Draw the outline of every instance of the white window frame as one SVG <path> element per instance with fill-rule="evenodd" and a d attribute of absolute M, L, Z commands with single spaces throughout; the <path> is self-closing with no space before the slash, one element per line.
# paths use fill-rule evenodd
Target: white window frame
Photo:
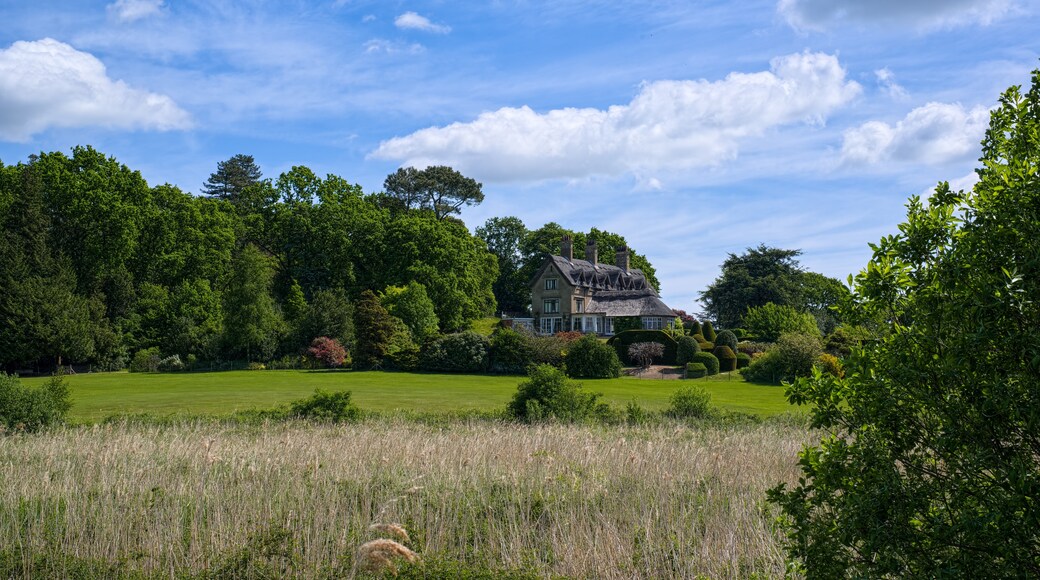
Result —
<path fill-rule="evenodd" d="M 657 317 L 652 316 L 648 317 L 642 317 L 642 328 L 645 330 L 663 330 L 662 317 Z"/>
<path fill-rule="evenodd" d="M 543 299 L 543 314 L 558 314 L 560 311 L 560 303 L 559 299 Z"/>
<path fill-rule="evenodd" d="M 547 335 L 551 335 L 562 330 L 562 317 L 542 317 L 539 322 L 539 328 L 540 334 Z"/>
<path fill-rule="evenodd" d="M 544 290 L 557 290 L 557 278 L 548 278 L 544 280 Z"/>
<path fill-rule="evenodd" d="M 584 298 L 575 298 L 574 300 L 575 308 L 574 313 L 582 313 L 585 311 L 584 306 Z"/>

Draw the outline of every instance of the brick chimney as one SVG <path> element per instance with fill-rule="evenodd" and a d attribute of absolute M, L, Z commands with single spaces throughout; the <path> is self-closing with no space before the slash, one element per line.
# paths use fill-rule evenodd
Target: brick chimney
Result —
<path fill-rule="evenodd" d="M 622 246 L 616 250 L 616 265 L 625 272 L 629 272 L 630 264 L 629 255 L 629 251 L 626 246 Z"/>
<path fill-rule="evenodd" d="M 585 259 L 589 262 L 594 266 L 598 263 L 598 249 L 597 245 L 595 241 L 588 241 L 586 246 L 585 253 Z"/>
<path fill-rule="evenodd" d="M 561 256 L 565 259 L 569 261 L 573 261 L 572 239 L 570 235 L 564 235 L 561 240 Z"/>

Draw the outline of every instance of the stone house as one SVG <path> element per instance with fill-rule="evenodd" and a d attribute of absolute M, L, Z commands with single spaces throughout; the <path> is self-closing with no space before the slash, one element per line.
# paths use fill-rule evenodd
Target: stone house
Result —
<path fill-rule="evenodd" d="M 562 331 L 577 331 L 607 335 L 614 334 L 614 320 L 623 317 L 638 317 L 644 329 L 663 329 L 674 321 L 676 313 L 666 306 L 640 270 L 631 268 L 629 250 L 624 247 L 617 249 L 614 265 L 599 263 L 597 245 L 591 241 L 586 247 L 586 260 L 574 259 L 570 235 L 561 240 L 561 254 L 547 257 L 531 281 L 533 322 L 535 330 L 542 334 L 551 334 Z"/>

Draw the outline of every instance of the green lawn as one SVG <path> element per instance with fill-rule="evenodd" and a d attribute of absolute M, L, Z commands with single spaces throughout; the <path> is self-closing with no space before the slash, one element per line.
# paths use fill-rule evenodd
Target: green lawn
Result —
<path fill-rule="evenodd" d="M 160 374 L 100 373 L 68 376 L 73 396 L 72 420 L 90 422 L 118 413 L 148 413 L 160 415 L 186 413 L 223 415 L 242 410 L 268 408 L 310 395 L 317 388 L 328 390 L 350 390 L 357 405 L 368 410 L 444 411 L 466 409 L 500 409 L 509 401 L 522 377 L 375 372 L 280 370 Z M 782 388 L 747 383 L 735 373 L 691 381 L 628 378 L 582 381 L 589 390 L 602 393 L 605 400 L 622 405 L 634 401 L 649 409 L 665 409 L 671 394 L 682 384 L 702 385 L 712 394 L 712 403 L 724 409 L 766 416 L 797 410 L 786 403 Z M 24 378 L 28 384 L 39 384 L 46 378 Z"/>

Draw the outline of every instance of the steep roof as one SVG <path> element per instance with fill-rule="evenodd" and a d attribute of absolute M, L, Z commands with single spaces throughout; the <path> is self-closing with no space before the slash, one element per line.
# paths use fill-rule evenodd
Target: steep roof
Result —
<path fill-rule="evenodd" d="M 533 284 L 541 278 L 548 266 L 553 265 L 572 286 L 591 290 L 591 296 L 584 309 L 588 314 L 604 314 L 609 317 L 634 316 L 653 316 L 676 317 L 675 312 L 665 305 L 640 269 L 629 269 L 627 272 L 618 266 L 606 264 L 593 264 L 585 260 L 576 259 L 568 260 L 561 256 L 548 256 L 531 283 Z"/>
<path fill-rule="evenodd" d="M 646 289 L 657 295 L 647 281 L 641 270 L 631 269 L 627 272 L 615 265 L 601 264 L 593 264 L 585 260 L 575 259 L 569 261 L 561 256 L 550 256 L 543 265 L 536 277 L 540 277 L 543 270 L 549 263 L 553 263 L 570 284 L 574 286 L 596 290 L 641 290 Z"/>

